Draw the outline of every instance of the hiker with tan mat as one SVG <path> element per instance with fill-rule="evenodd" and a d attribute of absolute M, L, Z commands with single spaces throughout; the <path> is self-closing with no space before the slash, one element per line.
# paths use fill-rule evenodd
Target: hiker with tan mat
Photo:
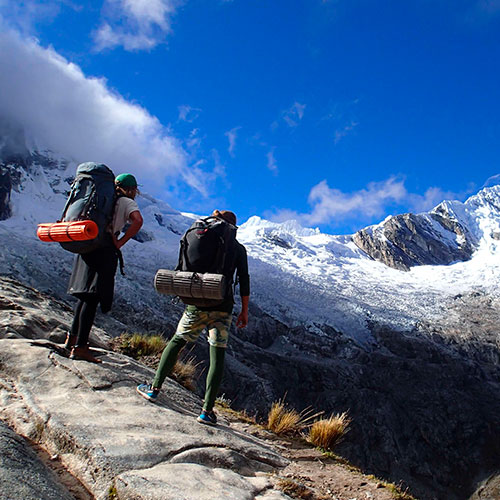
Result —
<path fill-rule="evenodd" d="M 156 290 L 162 293 L 178 294 L 186 306 L 175 333 L 164 350 L 154 379 L 151 384 L 142 384 L 137 387 L 139 394 L 152 402 L 156 401 L 161 387 L 165 379 L 172 371 L 180 351 L 189 342 L 195 342 L 203 330 L 208 330 L 208 342 L 210 346 L 210 365 L 206 380 L 206 389 L 203 407 L 197 421 L 204 424 L 216 425 L 217 419 L 213 409 L 218 390 L 223 376 L 224 360 L 232 318 L 232 312 L 234 304 L 233 289 L 233 279 L 236 272 L 239 283 L 242 309 L 235 322 L 238 328 L 247 327 L 250 288 L 246 248 L 236 240 L 236 217 L 233 212 L 215 210 L 210 217 L 197 220 L 185 234 L 181 241 L 177 271 L 181 271 L 186 276 L 191 274 L 200 279 L 201 287 L 211 284 L 210 280 L 204 279 L 208 276 L 225 278 L 216 283 L 225 283 L 224 290 L 219 299 L 207 298 L 202 289 L 199 294 L 192 293 L 196 287 L 183 287 L 187 293 L 180 292 L 180 288 L 172 287 L 155 279 Z M 208 295 L 212 295 L 214 290 L 210 289 Z M 178 278 L 173 276 L 174 282 Z"/>
<path fill-rule="evenodd" d="M 70 332 L 67 337 L 65 348 L 70 350 L 70 358 L 97 363 L 102 361 L 93 355 L 89 348 L 89 337 L 99 303 L 103 314 L 111 309 L 114 291 L 114 280 L 118 262 L 122 263 L 120 248 L 140 230 L 143 220 L 135 199 L 138 192 L 137 181 L 132 174 L 121 174 L 115 178 L 111 170 L 103 164 L 88 163 L 80 165 L 63 216 L 63 220 L 86 219 L 93 219 L 99 227 L 99 236 L 88 249 L 84 246 L 87 242 L 72 241 L 60 245 L 66 245 L 68 250 L 77 253 L 67 292 L 78 299 Z M 121 232 L 128 222 L 129 226 L 125 233 L 120 237 Z"/>

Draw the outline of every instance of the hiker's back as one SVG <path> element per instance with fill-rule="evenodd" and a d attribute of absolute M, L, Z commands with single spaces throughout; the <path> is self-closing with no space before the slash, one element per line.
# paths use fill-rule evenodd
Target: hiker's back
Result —
<path fill-rule="evenodd" d="M 212 216 L 195 221 L 181 239 L 179 259 L 177 270 L 188 271 L 199 273 L 207 273 L 222 274 L 228 277 L 234 272 L 233 266 L 236 241 L 236 227 L 225 221 Z"/>
<path fill-rule="evenodd" d="M 111 236 L 108 230 L 111 221 L 116 200 L 114 174 L 106 165 L 92 162 L 86 162 L 78 166 L 73 184 L 61 218 L 62 222 L 67 222 L 83 220 L 91 220 L 96 223 L 99 231 L 95 239 L 84 241 L 75 241 L 60 243 L 63 248 L 74 253 L 88 253 L 98 248 L 112 244 Z"/>

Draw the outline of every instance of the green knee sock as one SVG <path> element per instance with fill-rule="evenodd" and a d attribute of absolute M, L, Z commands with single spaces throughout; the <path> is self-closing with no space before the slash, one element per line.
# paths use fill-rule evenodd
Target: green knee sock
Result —
<path fill-rule="evenodd" d="M 176 335 L 174 335 L 163 351 L 159 365 L 157 369 L 155 377 L 152 384 L 152 388 L 161 388 L 162 385 L 166 377 L 171 374 L 177 360 L 178 355 L 180 351 L 185 345 L 187 342 L 182 338 Z"/>
<path fill-rule="evenodd" d="M 217 395 L 223 376 L 224 366 L 225 348 L 210 346 L 210 367 L 207 376 L 205 398 L 203 409 L 210 412 L 213 409 Z"/>

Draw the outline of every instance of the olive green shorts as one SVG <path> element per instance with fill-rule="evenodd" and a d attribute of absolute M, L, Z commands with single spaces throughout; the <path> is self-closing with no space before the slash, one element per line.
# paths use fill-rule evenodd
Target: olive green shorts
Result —
<path fill-rule="evenodd" d="M 217 347 L 226 348 L 228 340 L 229 332 L 232 320 L 232 314 L 227 312 L 215 311 L 203 311 L 192 307 L 186 308 L 180 320 L 175 334 L 188 342 L 195 342 L 205 328 L 208 332 L 208 341 L 210 345 Z"/>

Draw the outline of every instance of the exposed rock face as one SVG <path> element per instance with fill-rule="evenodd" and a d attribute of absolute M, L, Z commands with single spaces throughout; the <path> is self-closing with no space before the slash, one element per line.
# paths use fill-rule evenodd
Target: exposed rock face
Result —
<path fill-rule="evenodd" d="M 480 294 L 468 296 L 458 296 L 446 306 L 448 314 L 440 324 L 422 324 L 417 331 L 400 332 L 372 325 L 377 345 L 369 350 L 360 347 L 339 333 L 321 326 L 306 328 L 302 326 L 291 329 L 267 326 L 274 334 L 269 345 L 252 329 L 236 333 L 231 340 L 228 370 L 223 389 L 227 397 L 241 407 L 268 410 L 268 402 L 286 396 L 286 401 L 299 410 L 309 406 L 335 413 L 347 410 L 353 419 L 352 428 L 338 451 L 362 469 L 396 482 L 402 480 L 419 500 L 468 500 L 477 482 L 500 468 L 500 359 L 498 345 L 498 315 L 499 301 Z M 318 336 L 318 328 L 323 329 L 324 335 Z"/>
<path fill-rule="evenodd" d="M 286 465 L 286 461 L 256 438 L 235 432 L 222 422 L 216 429 L 197 423 L 195 419 L 202 403 L 199 398 L 172 381 L 167 381 L 157 404 L 151 404 L 136 393 L 135 385 L 152 378 L 153 372 L 127 357 L 106 351 L 100 351 L 103 361 L 101 365 L 69 360 L 56 345 L 44 340 L 38 341 L 5 339 L 0 341 L 0 404 L 2 417 L 8 420 L 16 431 L 45 446 L 50 453 L 57 453 L 69 470 L 99 499 L 106 499 L 111 486 L 121 492 L 119 498 L 153 498 L 175 500 L 195 497 L 189 494 L 194 487 L 199 494 L 195 498 L 218 499 L 235 498 L 262 499 L 273 486 L 269 479 L 253 477 L 259 472 L 267 472 Z M 179 497 L 179 488 L 187 488 L 188 494 Z M 275 491 L 275 498 L 287 498 Z"/>
<path fill-rule="evenodd" d="M 253 305 L 251 311 L 253 319 L 247 329 L 232 332 L 226 360 L 226 372 L 221 390 L 235 407 L 265 415 L 273 402 L 286 395 L 286 402 L 299 410 L 308 406 L 334 413 L 348 411 L 353 420 L 352 429 L 341 446 L 341 453 L 362 469 L 395 482 L 404 481 L 419 500 L 464 500 L 469 498 L 479 481 L 498 470 L 500 462 L 500 355 L 498 340 L 500 302 L 480 293 L 467 296 L 459 295 L 445 305 L 447 313 L 440 324 L 422 323 L 418 330 L 403 333 L 372 325 L 378 343 L 369 351 L 333 329 L 320 325 L 298 326 L 291 329 L 263 314 Z M 71 319 L 70 310 L 61 303 L 4 277 L 1 281 L 2 309 L 0 337 L 16 331 L 16 338 L 42 336 L 56 340 Z M 246 472 L 246 467 L 239 458 L 240 448 L 233 449 L 229 457 L 219 454 L 215 459 L 207 448 L 186 450 L 168 462 L 194 460 L 199 464 L 203 454 L 203 464 L 235 463 Z M 128 391 L 137 382 L 152 379 L 150 370 L 131 381 L 126 369 L 118 368 L 128 382 L 111 383 L 103 374 L 95 384 L 115 389 L 128 384 Z M 208 349 L 204 339 L 200 338 L 194 347 L 194 354 L 202 362 L 200 369 L 206 370 Z M 52 352 L 49 357 L 70 370 L 67 359 Z M 179 318 L 180 310 L 163 311 L 174 320 Z M 204 394 L 204 377 L 199 378 L 198 394 Z M 121 358 L 111 362 L 126 367 L 130 362 Z M 121 392 L 115 397 L 128 398 L 130 393 Z M 89 366 L 83 364 L 78 373 Z M 60 416 L 61 421 L 72 417 Z M 92 373 L 99 369 L 91 366 Z"/>
<path fill-rule="evenodd" d="M 494 500 L 500 498 L 500 475 L 496 475 L 489 478 L 483 481 L 475 493 L 471 496 L 469 500 Z"/>
<path fill-rule="evenodd" d="M 73 498 L 58 482 L 53 473 L 48 469 L 44 465 L 22 438 L 17 435 L 0 420 L 0 497 L 7 499 L 40 500 L 72 500 Z"/>
<path fill-rule="evenodd" d="M 0 282 L 0 338 L 18 339 L 22 338 L 35 339 L 43 338 L 60 343 L 64 342 L 72 320 L 72 310 L 65 304 L 11 279 L 1 277 Z M 109 337 L 104 330 L 94 327 L 89 338 L 91 345 L 101 347 L 108 347 Z"/>
<path fill-rule="evenodd" d="M 498 340 L 500 302 L 480 293 L 459 295 L 445 305 L 447 313 L 440 324 L 422 323 L 416 331 L 400 332 L 372 325 L 377 344 L 368 351 L 333 329 L 320 325 L 298 326 L 291 329 L 263 314 L 253 305 L 251 312 L 254 319 L 247 329 L 232 332 L 228 351 L 225 375 L 221 391 L 236 407 L 266 415 L 272 402 L 286 395 L 286 402 L 299 410 L 308 406 L 334 413 L 348 411 L 353 420 L 352 427 L 339 451 L 362 469 L 395 482 L 404 481 L 419 500 L 466 500 L 477 488 L 477 483 L 498 470 L 500 465 L 500 359 Z M 0 379 L 13 372 L 15 382 L 9 394 L 26 394 L 19 399 L 35 402 L 38 408 L 44 408 L 52 398 L 56 407 L 38 414 L 52 417 L 44 438 L 48 444 L 61 427 L 78 437 L 77 454 L 99 454 L 94 449 L 116 450 L 115 444 L 131 440 L 134 426 L 154 424 L 154 436 L 146 443 L 134 437 L 134 450 L 147 448 L 168 457 L 166 468 L 153 469 L 157 462 L 141 459 L 141 468 L 151 469 L 151 479 L 176 464 L 193 463 L 236 470 L 243 476 L 266 464 L 238 445 L 222 451 L 215 442 L 203 440 L 203 447 L 178 442 L 161 421 L 168 420 L 189 434 L 197 430 L 192 420 L 200 401 L 193 395 L 185 395 L 175 383 L 169 382 L 158 414 L 155 406 L 135 400 L 134 384 L 152 379 L 152 372 L 121 356 L 108 354 L 102 367 L 69 361 L 52 348 L 31 346 L 22 341 L 11 355 L 5 343 L 0 346 Z M 0 282 L 1 308 L 0 338 L 10 331 L 15 338 L 42 336 L 56 340 L 71 319 L 70 310 L 61 303 L 4 277 Z M 89 463 L 118 470 L 115 485 L 128 498 L 140 498 L 137 474 L 117 463 L 94 457 Z M 3 405 L 10 415 L 25 415 L 35 410 L 18 409 L 16 399 L 4 393 L 7 403 Z M 201 337 L 194 347 L 194 352 L 206 371 L 208 348 Z M 113 445 L 101 436 L 100 423 L 109 431 L 109 422 L 123 429 L 112 436 Z M 83 479 L 89 473 L 79 462 L 76 475 L 88 486 L 94 479 Z M 79 424 L 99 437 L 91 441 L 82 440 Z M 79 404 L 70 411 L 71 387 L 77 387 Z M 20 422 L 16 430 L 31 437 L 36 430 Z M 36 383 L 30 376 L 45 370 L 57 387 L 44 376 Z M 90 408 L 98 406 L 101 417 L 93 423 Z M 181 312 L 174 309 L 164 313 L 178 319 Z M 199 378 L 198 394 L 203 395 L 204 376 Z M 165 434 L 171 443 L 167 445 L 155 434 Z M 184 411 L 175 406 L 178 401 L 187 401 Z M 72 410 L 85 413 L 81 418 L 71 414 Z M 190 417 L 175 415 L 176 408 Z M 33 356 L 37 359 L 35 368 L 30 365 Z M 108 476 L 99 484 L 111 484 Z M 120 401 L 119 411 L 113 401 Z"/>
<path fill-rule="evenodd" d="M 474 244 L 465 228 L 458 222 L 449 217 L 438 208 L 429 214 L 404 214 L 390 217 L 379 226 L 362 229 L 353 235 L 353 242 L 374 259 L 384 263 L 391 267 L 402 270 L 409 270 L 412 266 L 421 265 L 436 265 L 449 264 L 456 261 L 462 261 L 470 259 L 474 249 Z"/>

